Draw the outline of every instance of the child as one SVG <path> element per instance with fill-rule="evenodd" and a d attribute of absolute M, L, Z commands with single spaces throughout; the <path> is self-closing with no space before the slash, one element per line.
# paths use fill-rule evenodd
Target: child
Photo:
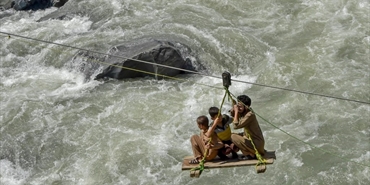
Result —
<path fill-rule="evenodd" d="M 224 146 L 224 144 L 220 141 L 215 133 L 209 129 L 209 121 L 207 117 L 203 115 L 204 116 L 199 116 L 196 121 L 198 126 L 198 127 L 201 131 L 200 135 L 193 135 L 190 140 L 192 146 L 193 154 L 195 158 L 189 161 L 189 164 L 197 164 L 203 159 L 204 155 L 206 155 L 205 160 L 208 161 L 213 159 L 217 156 L 218 150 Z"/>
<path fill-rule="evenodd" d="M 216 123 L 216 124 L 214 131 L 217 135 L 224 145 L 224 147 L 218 151 L 218 156 L 222 159 L 228 159 L 227 155 L 231 153 L 232 153 L 232 158 L 238 158 L 238 153 L 237 155 L 238 148 L 232 143 L 231 138 L 231 134 L 230 124 L 232 123 L 233 119 L 227 115 L 225 114 L 221 116 L 220 114 L 220 120 L 222 117 L 222 121 L 218 121 L 220 122 L 218 123 L 215 122 L 215 120 L 218 116 L 219 112 L 219 108 L 215 107 L 210 107 L 209 110 L 209 114 L 212 120 L 214 120 L 214 122 L 210 124 L 212 125 Z"/>

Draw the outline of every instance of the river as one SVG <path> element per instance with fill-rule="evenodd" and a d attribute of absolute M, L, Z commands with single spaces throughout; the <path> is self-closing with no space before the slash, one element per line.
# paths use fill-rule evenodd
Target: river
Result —
<path fill-rule="evenodd" d="M 0 12 L 0 31 L 50 42 L 102 52 L 107 52 L 112 46 L 146 37 L 177 40 L 189 46 L 197 58 L 206 68 L 207 75 L 188 74 L 176 77 L 183 80 L 142 78 L 101 82 L 85 79 L 84 75 L 67 65 L 78 50 L 0 33 L 0 185 L 36 185 L 43 184 L 64 185 L 169 184 L 273 184 L 277 185 L 328 184 L 344 185 L 351 184 L 370 184 L 370 3 L 366 0 L 327 0 L 323 1 L 303 0 L 296 1 L 286 0 L 247 1 L 233 0 L 187 0 L 165 1 L 129 0 L 71 0 L 63 7 L 75 13 L 63 20 L 36 21 L 59 9 L 53 8 L 33 12 L 8 10 Z M 231 72 L 233 82 L 229 89 L 235 95 L 246 94 L 251 97 L 253 110 L 259 115 L 258 119 L 266 141 L 266 150 L 276 150 L 276 159 L 273 165 L 268 165 L 265 173 L 257 174 L 253 166 L 205 170 L 199 178 L 189 178 L 189 171 L 181 171 L 182 159 L 191 154 L 190 136 L 199 133 L 195 120 L 200 115 L 207 115 L 208 107 L 220 105 L 224 92 L 221 79 L 211 76 L 220 76 L 225 71 Z M 222 110 L 226 112 L 231 106 L 227 100 Z"/>

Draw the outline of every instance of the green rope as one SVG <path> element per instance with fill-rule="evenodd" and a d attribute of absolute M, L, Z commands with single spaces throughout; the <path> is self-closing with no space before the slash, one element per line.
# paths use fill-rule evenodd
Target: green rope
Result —
<path fill-rule="evenodd" d="M 206 156 L 208 152 L 208 149 L 206 149 L 203 156 L 202 160 L 200 161 L 198 166 L 191 169 L 190 171 L 195 171 L 199 170 L 201 172 L 199 173 L 200 175 L 205 168 L 204 165 Z M 211 139 L 209 139 L 208 144 L 211 142 Z"/>
<path fill-rule="evenodd" d="M 369 167 L 370 167 L 370 165 L 363 164 L 355 161 L 352 161 L 348 159 L 336 154 L 323 149 L 317 147 L 296 137 L 290 134 L 283 130 L 271 123 L 267 120 L 258 114 L 250 108 L 250 110 L 252 110 L 254 114 L 256 114 L 258 116 L 263 120 L 277 129 L 291 137 L 299 141 L 312 147 L 313 148 L 317 149 L 325 153 L 331 154 L 332 155 L 349 162 L 355 163 L 362 166 Z"/>
<path fill-rule="evenodd" d="M 255 151 L 255 154 L 259 162 L 257 163 L 255 167 L 256 167 L 256 170 L 259 165 L 266 165 L 266 161 L 267 163 L 266 159 L 264 159 L 258 151 L 251 137 L 250 136 L 249 132 L 247 129 L 248 136 L 247 136 L 250 141 L 251 141 L 251 145 L 252 144 Z"/>
<path fill-rule="evenodd" d="M 253 147 L 255 151 L 255 154 L 259 162 L 256 165 L 256 170 L 258 166 L 261 165 L 265 165 L 267 161 L 266 162 L 266 158 L 265 160 L 258 151 L 251 137 L 250 138 L 249 130 L 246 129 L 248 136 L 247 136 L 249 140 L 250 140 Z M 231 94 L 228 90 L 228 94 L 229 98 L 233 99 L 232 98 Z M 240 102 L 245 106 L 243 102 Z"/>
<path fill-rule="evenodd" d="M 190 171 L 195 171 L 200 170 L 200 175 L 205 168 L 204 166 L 206 155 L 207 157 L 208 149 L 206 149 L 203 156 L 202 160 L 200 161 L 198 166 L 191 169 Z M 221 110 L 225 100 L 227 94 L 228 95 L 230 96 L 230 91 L 229 93 L 228 88 L 225 87 L 225 94 L 224 94 L 220 108 L 218 112 L 218 116 L 222 115 L 221 114 Z M 210 138 L 207 143 L 207 144 L 211 143 L 211 138 Z"/>
<path fill-rule="evenodd" d="M 148 63 L 148 62 L 131 58 L 128 58 L 120 56 L 108 54 L 100 52 L 72 46 L 64 44 L 54 43 L 56 42 L 47 41 L 39 39 L 23 36 L 11 33 L 0 31 L 0 34 L 6 35 L 5 37 L 11 38 L 11 36 L 20 38 L 50 44 L 56 45 L 69 48 L 76 49 L 103 55 L 106 56 L 110 56 L 120 58 L 127 59 L 143 63 Z M 365 104 L 370 104 L 370 102 L 361 101 L 357 100 L 349 99 L 338 97 L 327 95 L 319 94 L 308 92 L 298 90 L 279 87 L 261 84 L 255 83 L 239 80 L 234 79 L 231 81 L 242 83 L 254 85 L 276 89 L 306 94 L 311 95 L 319 96 L 329 98 L 340 100 L 348 101 Z M 156 64 L 150 63 L 151 65 L 155 65 L 168 68 L 175 69 L 180 70 L 178 71 L 183 71 L 204 76 L 215 78 L 220 78 L 216 76 L 203 74 L 199 72 L 168 66 L 160 64 Z"/>
<path fill-rule="evenodd" d="M 0 36 L 1 37 L 10 39 L 16 37 L 45 43 L 52 44 L 64 47 L 86 51 L 109 56 L 132 60 L 140 62 L 145 62 L 141 61 L 135 59 L 125 58 L 121 56 L 110 55 L 105 53 L 94 51 L 62 44 L 60 44 L 48 41 L 37 39 L 19 35 L 9 33 L 0 31 L 0 34 L 5 34 Z M 283 90 L 313 95 L 336 99 L 341 100 L 350 101 L 365 104 L 370 104 L 370 102 L 366 102 L 362 101 L 348 99 L 337 97 L 331 96 L 312 93 L 301 91 L 283 88 L 279 87 L 275 87 L 261 84 L 253 83 L 234 79 L 233 81 L 255 85 Z M 290 134 L 271 123 L 256 113 L 250 108 L 255 114 L 268 123 L 282 132 L 295 139 L 314 148 L 318 149 L 324 152 L 324 153 L 328 153 L 333 155 L 344 160 L 358 164 L 366 167 L 370 167 L 370 165 L 365 165 L 342 157 L 338 155 L 320 148 L 315 147 L 315 146 L 296 137 Z M 145 71 L 135 69 L 111 64 L 95 60 L 92 61 L 116 67 L 125 69 L 144 73 L 163 77 L 175 80 L 184 81 L 189 81 L 191 80 L 186 80 L 174 77 L 166 76 L 167 75 L 156 74 Z M 192 81 L 196 84 L 206 86 L 213 88 L 220 88 L 213 86 L 199 83 Z M 219 78 L 214 76 L 202 74 L 198 72 L 192 72 L 204 76 Z M 230 98 L 231 100 L 233 95 L 236 99 L 236 97 L 227 90 L 229 100 Z M 168 67 L 169 66 L 158 65 L 164 67 Z M 157 65 L 159 64 L 152 64 Z"/>
<path fill-rule="evenodd" d="M 229 95 L 230 98 L 230 93 L 228 89 L 228 88 L 225 87 L 225 93 L 221 104 L 219 109 L 218 116 L 222 115 L 221 114 L 221 110 L 225 100 L 227 94 L 228 95 Z"/>
<path fill-rule="evenodd" d="M 370 167 L 370 165 L 363 164 L 355 161 L 352 161 L 348 159 L 334 153 L 317 147 L 296 137 L 283 130 L 272 123 L 268 121 L 268 120 L 261 116 L 257 113 L 250 107 L 248 108 L 256 115 L 269 124 L 275 128 L 279 130 L 289 136 L 303 143 L 308 145 L 313 148 L 317 149 L 325 153 L 327 153 L 349 162 L 355 163 L 362 166 L 366 167 Z M 237 97 L 231 93 L 230 94 L 237 99 Z"/>

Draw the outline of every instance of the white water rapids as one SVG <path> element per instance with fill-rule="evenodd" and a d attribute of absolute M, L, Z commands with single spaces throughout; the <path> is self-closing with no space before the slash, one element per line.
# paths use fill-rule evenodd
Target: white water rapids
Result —
<path fill-rule="evenodd" d="M 84 76 L 75 69 L 66 67 L 78 50 L 0 34 L 0 184 L 9 185 L 68 184 L 90 185 L 115 184 L 234 184 L 337 184 L 370 184 L 370 105 L 366 104 L 282 90 L 233 81 L 230 91 L 235 95 L 246 94 L 252 98 L 252 108 L 268 122 L 258 118 L 265 137 L 267 150 L 275 150 L 277 158 L 273 165 L 268 165 L 266 173 L 256 174 L 254 166 L 205 170 L 199 179 L 189 178 L 189 171 L 181 171 L 182 158 L 191 154 L 190 136 L 199 133 L 195 120 L 201 114 L 207 115 L 208 107 L 220 105 L 224 91 L 210 86 L 223 87 L 220 79 L 197 75 L 187 75 L 177 76 L 187 81 L 169 80 L 157 80 L 150 78 L 111 80 L 107 82 L 85 81 Z M 112 46 L 145 37 L 176 39 L 188 45 L 197 55 L 199 61 L 206 67 L 209 74 L 221 77 L 222 72 L 229 71 L 234 79 L 259 84 L 303 91 L 370 103 L 370 3 L 366 0 L 315 1 L 309 0 L 292 1 L 286 0 L 273 1 L 207 0 L 145 1 L 141 0 L 71 0 L 63 7 L 73 12 L 72 19 L 36 21 L 58 9 L 54 8 L 32 12 L 0 11 L 0 31 L 72 46 L 106 52 Z M 271 124 L 298 138 L 297 140 L 275 128 Z M 226 102 L 223 111 L 230 109 L 230 102 Z M 298 140 L 310 143 L 314 148 Z"/>

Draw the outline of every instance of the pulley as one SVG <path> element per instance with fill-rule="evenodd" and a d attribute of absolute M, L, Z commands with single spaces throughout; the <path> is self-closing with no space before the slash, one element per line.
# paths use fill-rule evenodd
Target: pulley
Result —
<path fill-rule="evenodd" d="M 223 86 L 226 88 L 228 88 L 231 84 L 231 74 L 230 73 L 225 71 L 226 72 L 222 73 Z"/>

